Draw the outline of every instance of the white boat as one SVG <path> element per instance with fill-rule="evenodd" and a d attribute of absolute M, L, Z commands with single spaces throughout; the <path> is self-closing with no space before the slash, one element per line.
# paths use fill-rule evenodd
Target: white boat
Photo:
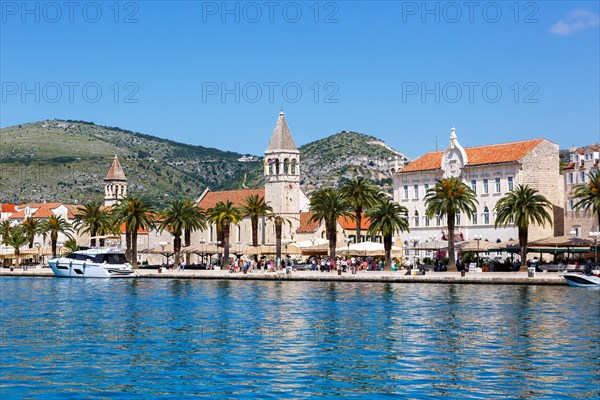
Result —
<path fill-rule="evenodd" d="M 600 287 L 600 276 L 596 275 L 589 275 L 578 273 L 567 273 L 562 275 L 562 276 L 570 286 L 585 287 Z"/>
<path fill-rule="evenodd" d="M 48 263 L 57 277 L 84 278 L 104 278 L 127 277 L 134 277 L 137 275 L 133 268 L 127 261 L 124 253 L 121 249 L 115 248 L 92 248 L 94 249 L 79 250 L 69 255 L 49 260 Z"/>

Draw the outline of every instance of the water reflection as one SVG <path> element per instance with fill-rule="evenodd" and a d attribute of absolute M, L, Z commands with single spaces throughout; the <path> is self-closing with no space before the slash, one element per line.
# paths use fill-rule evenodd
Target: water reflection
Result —
<path fill-rule="evenodd" d="M 164 394 L 174 397 L 196 393 L 215 398 L 246 397 L 298 398 L 302 397 L 400 394 L 409 398 L 430 397 L 473 398 L 598 397 L 598 387 L 590 383 L 600 367 L 600 297 L 591 295 L 589 291 L 563 287 L 457 285 L 320 282 L 260 282 L 173 280 L 89 280 L 6 278 L 0 279 L 0 295 L 3 307 L 0 311 L 0 393 L 7 398 L 38 397 L 63 399 L 65 394 L 93 393 L 93 397 L 153 398 Z"/>

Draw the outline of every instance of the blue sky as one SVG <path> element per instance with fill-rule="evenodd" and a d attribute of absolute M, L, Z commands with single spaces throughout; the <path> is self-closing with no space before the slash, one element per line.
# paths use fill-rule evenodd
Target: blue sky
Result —
<path fill-rule="evenodd" d="M 453 125 L 464 147 L 542 137 L 557 142 L 562 148 L 590 144 L 600 140 L 599 2 L 595 1 L 459 2 L 366 1 L 316 2 L 202 2 L 198 1 L 18 2 L 1 0 L 0 33 L 0 127 L 53 118 L 83 120 L 128 129 L 188 143 L 252 154 L 262 154 L 282 107 L 298 146 L 346 129 L 372 135 L 413 158 L 446 145 Z"/>

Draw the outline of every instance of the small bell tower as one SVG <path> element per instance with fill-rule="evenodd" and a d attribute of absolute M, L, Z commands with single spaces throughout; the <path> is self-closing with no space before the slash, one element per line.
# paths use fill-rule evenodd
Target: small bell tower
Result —
<path fill-rule="evenodd" d="M 116 154 L 109 170 L 104 180 L 105 190 L 105 195 L 104 206 L 110 206 L 116 204 L 125 197 L 127 196 L 127 188 L 128 182 L 117 156 Z"/>

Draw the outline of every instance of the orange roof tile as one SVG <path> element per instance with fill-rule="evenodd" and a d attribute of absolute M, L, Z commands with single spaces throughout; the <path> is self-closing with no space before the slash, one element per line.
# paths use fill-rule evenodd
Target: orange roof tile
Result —
<path fill-rule="evenodd" d="M 244 199 L 251 195 L 257 195 L 261 197 L 265 196 L 265 189 L 246 189 L 242 190 L 207 192 L 197 205 L 205 209 L 213 208 L 219 202 L 231 201 L 236 208 L 244 204 Z"/>
<path fill-rule="evenodd" d="M 348 230 L 355 230 L 357 225 L 357 221 L 353 219 L 348 217 L 340 217 L 338 218 L 338 222 L 342 227 L 343 229 Z M 366 230 L 369 228 L 370 224 L 370 220 L 362 213 L 361 226 L 361 230 Z"/>
<path fill-rule="evenodd" d="M 299 233 L 311 233 L 315 232 L 320 224 L 317 222 L 309 222 L 310 219 L 313 214 L 312 212 L 300 212 L 300 222 L 299 227 L 296 232 Z"/>
<path fill-rule="evenodd" d="M 518 161 L 546 139 L 536 139 L 532 140 L 492 145 L 465 148 L 468 160 L 467 166 L 513 162 Z M 443 151 L 437 151 L 428 153 L 416 159 L 407 165 L 399 173 L 429 170 L 441 169 Z"/>
<path fill-rule="evenodd" d="M 10 215 L 9 218 L 10 219 L 24 219 L 25 217 L 25 209 L 18 211 L 17 212 Z"/>
<path fill-rule="evenodd" d="M 17 211 L 14 204 L 1 204 L 1 212 L 8 213 L 16 213 Z"/>
<path fill-rule="evenodd" d="M 124 173 L 120 163 L 116 155 L 115 156 L 107 174 L 104 180 L 107 181 L 113 180 L 122 181 L 127 181 L 127 179 Z"/>
<path fill-rule="evenodd" d="M 121 233 L 126 233 L 125 223 L 122 223 L 119 228 Z M 149 231 L 145 229 L 139 228 L 138 228 L 137 232 L 140 233 L 148 233 Z"/>

